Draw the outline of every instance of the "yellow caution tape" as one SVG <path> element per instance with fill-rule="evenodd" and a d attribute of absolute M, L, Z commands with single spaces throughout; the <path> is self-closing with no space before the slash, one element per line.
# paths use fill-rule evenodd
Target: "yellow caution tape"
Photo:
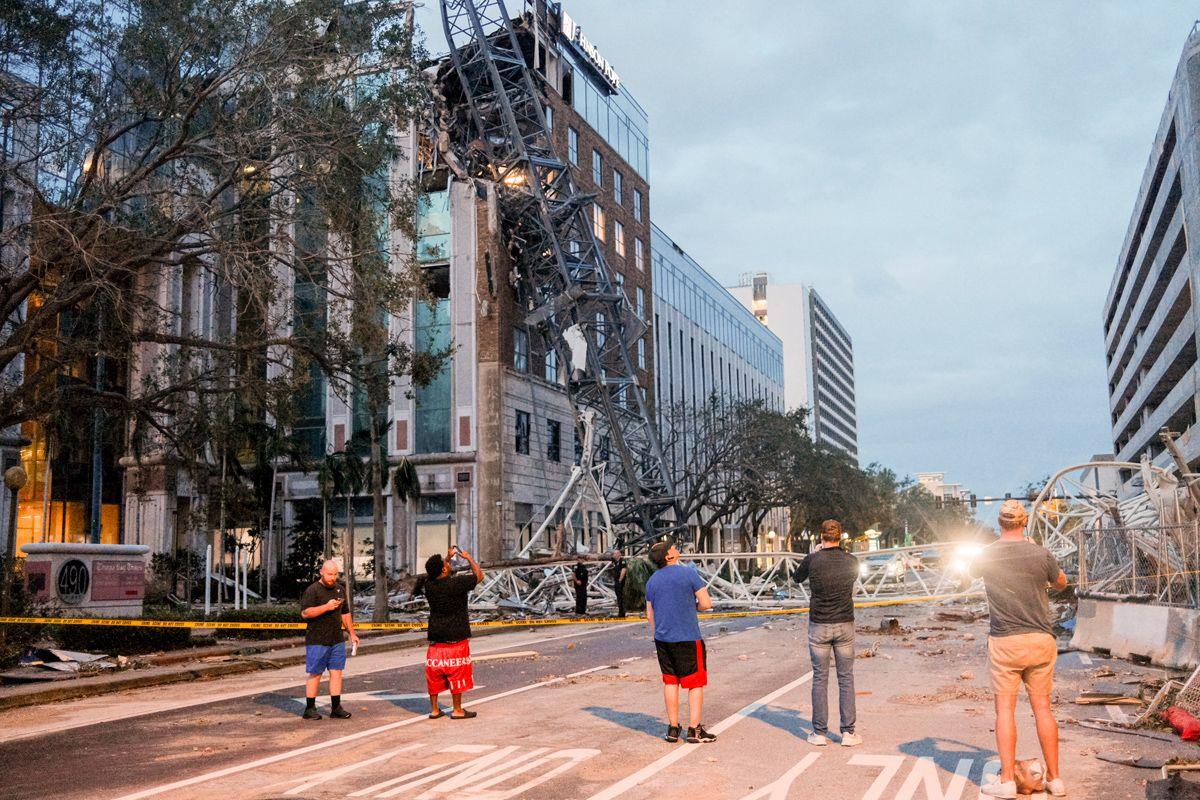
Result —
<path fill-rule="evenodd" d="M 115 618 L 52 617 L 0 616 L 0 625 L 47 624 L 128 627 L 172 628 L 239 630 L 304 630 L 308 624 L 304 622 L 238 622 L 195 620 L 159 620 Z M 641 615 L 631 617 L 597 617 L 508 620 L 493 620 L 470 623 L 472 628 L 531 627 L 579 624 L 615 624 L 636 622 L 645 618 Z M 967 592 L 952 594 L 856 602 L 855 608 L 869 608 L 933 602 L 950 599 L 981 596 L 983 592 Z M 809 607 L 784 608 L 702 613 L 699 617 L 706 620 L 804 614 L 809 612 Z M 355 622 L 355 630 L 424 630 L 427 624 L 423 622 Z"/>

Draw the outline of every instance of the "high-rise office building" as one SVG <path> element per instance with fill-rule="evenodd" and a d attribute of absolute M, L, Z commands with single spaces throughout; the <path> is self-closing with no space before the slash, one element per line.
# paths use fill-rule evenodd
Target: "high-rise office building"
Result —
<path fill-rule="evenodd" d="M 776 333 L 783 343 L 785 402 L 789 409 L 803 407 L 808 409 L 810 429 L 815 441 L 841 450 L 858 462 L 858 444 L 853 346 L 851 337 L 813 287 L 806 284 L 773 283 L 765 272 L 744 277 L 739 286 L 731 287 L 729 291 L 763 324 Z"/>
<path fill-rule="evenodd" d="M 1136 462 L 1145 456 L 1162 466 L 1173 462 L 1158 434 L 1165 428 L 1182 435 L 1178 443 L 1193 472 L 1200 463 L 1200 435 L 1197 430 L 1198 379 L 1197 356 L 1197 312 L 1192 299 L 1200 272 L 1188 244 L 1200 237 L 1200 144 L 1195 133 L 1200 117 L 1200 33 L 1193 31 L 1185 44 L 1150 153 L 1102 313 L 1113 448 L 1118 460 Z M 1127 490 L 1139 479 L 1137 470 L 1124 470 L 1121 479 Z"/>
<path fill-rule="evenodd" d="M 758 323 L 727 289 L 656 225 L 652 225 L 653 318 L 656 393 L 667 458 L 680 491 L 686 491 L 697 466 L 694 450 L 705 433 L 703 423 L 715 403 L 718 408 L 733 408 L 744 402 L 759 402 L 766 410 L 784 410 L 784 350 L 779 337 Z M 786 509 L 779 509 L 762 522 L 763 533 L 773 529 L 786 532 Z M 707 541 L 707 547 L 722 547 L 735 538 L 727 535 L 725 542 Z"/>

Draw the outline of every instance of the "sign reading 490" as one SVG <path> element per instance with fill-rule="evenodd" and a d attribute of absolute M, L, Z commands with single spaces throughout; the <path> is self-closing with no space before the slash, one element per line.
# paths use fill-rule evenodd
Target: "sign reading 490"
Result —
<path fill-rule="evenodd" d="M 77 605 L 83 602 L 87 597 L 91 582 L 90 573 L 87 564 L 78 559 L 71 559 L 64 562 L 59 568 L 56 581 L 57 597 L 63 602 L 70 605 Z"/>

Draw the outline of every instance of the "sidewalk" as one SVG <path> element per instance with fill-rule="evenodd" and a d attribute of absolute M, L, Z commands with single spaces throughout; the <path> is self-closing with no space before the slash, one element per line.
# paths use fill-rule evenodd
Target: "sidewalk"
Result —
<path fill-rule="evenodd" d="M 245 641 L 157 654 L 147 659 L 154 667 L 125 670 L 70 680 L 0 686 L 0 710 L 95 696 L 127 690 L 204 679 L 211 679 L 258 670 L 273 669 L 305 663 L 304 637 L 300 636 L 264 642 Z M 365 631 L 358 649 L 360 655 L 422 646 L 426 642 L 424 630 L 397 634 L 368 636 Z M 484 630 L 476 635 L 485 635 L 490 631 Z"/>

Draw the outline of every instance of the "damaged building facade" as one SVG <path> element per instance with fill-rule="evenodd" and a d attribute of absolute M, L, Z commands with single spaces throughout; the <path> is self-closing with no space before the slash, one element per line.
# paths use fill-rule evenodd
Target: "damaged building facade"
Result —
<path fill-rule="evenodd" d="M 486 561 L 516 557 L 550 512 L 580 456 L 581 442 L 566 388 L 570 370 L 525 319 L 527 310 L 500 227 L 496 184 L 461 172 L 438 146 L 437 132 L 414 129 L 407 134 L 405 170 L 421 189 L 413 250 L 431 301 L 413 303 L 409 316 L 390 320 L 392 334 L 406 336 L 416 351 L 452 350 L 439 375 L 422 387 L 403 380 L 392 385 L 386 446 L 390 465 L 408 459 L 420 481 L 421 497 L 400 503 L 386 488 L 387 563 L 392 573 L 420 571 L 426 557 L 456 543 Z M 578 184 L 594 196 L 591 206 L 592 231 L 629 304 L 649 322 L 651 302 L 649 160 L 648 117 L 624 83 L 569 16 L 549 8 L 551 37 L 535 34 L 528 18 L 513 22 L 538 74 L 556 149 L 570 164 Z M 293 432 L 313 459 L 340 450 L 368 424 L 364 414 L 316 373 L 301 401 L 302 413 Z M 126 495 L 125 539 L 144 542 L 144 530 L 155 530 L 154 550 L 204 549 L 179 523 L 187 502 L 185 487 L 166 484 Z M 284 552 L 301 504 L 321 502 L 317 473 L 279 469 L 275 554 Z M 372 500 L 365 493 L 346 502 L 330 504 L 335 535 L 353 530 L 358 575 L 367 576 L 373 530 Z M 569 537 L 562 549 L 596 552 L 614 545 L 601 524 L 599 504 L 585 504 L 568 518 L 560 512 L 552 523 L 563 523 Z M 653 403 L 654 343 L 649 329 L 630 349 L 640 383 Z M 443 97 L 455 95 L 458 80 L 446 59 L 428 71 Z M 297 283 L 296 292 L 320 303 L 319 292 Z"/>

